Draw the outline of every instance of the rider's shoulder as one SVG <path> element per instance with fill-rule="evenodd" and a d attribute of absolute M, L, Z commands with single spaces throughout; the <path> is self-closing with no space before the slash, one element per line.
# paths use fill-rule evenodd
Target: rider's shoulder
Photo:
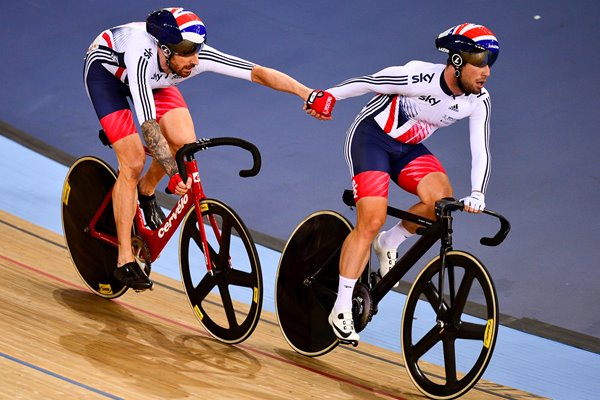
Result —
<path fill-rule="evenodd" d="M 141 23 L 131 23 L 131 31 L 130 35 L 131 40 L 137 42 L 141 43 L 145 45 L 156 45 L 156 39 L 152 35 L 147 32 L 145 28 L 145 24 L 139 25 Z"/>
<path fill-rule="evenodd" d="M 436 72 L 443 69 L 445 65 L 418 60 L 412 60 L 401 66 L 406 69 L 417 72 Z"/>
<path fill-rule="evenodd" d="M 419 60 L 412 60 L 408 62 L 404 65 L 404 66 L 408 68 L 414 68 L 421 69 L 436 68 L 434 67 L 441 65 L 425 61 Z"/>
<path fill-rule="evenodd" d="M 485 88 L 482 88 L 479 94 L 473 96 L 473 100 L 480 102 L 482 102 L 486 100 L 491 98 L 491 96 L 489 90 L 484 87 Z"/>
<path fill-rule="evenodd" d="M 207 44 L 205 44 L 199 54 L 199 58 L 203 58 L 203 56 L 209 56 L 212 54 L 223 54 L 223 53 L 214 47 L 210 46 Z"/>
<path fill-rule="evenodd" d="M 429 84 L 434 82 L 433 77 L 439 75 L 444 70 L 444 65 L 418 60 L 412 60 L 403 65 L 395 67 L 405 75 L 409 77 L 409 84 L 415 84 L 422 83 Z"/>
<path fill-rule="evenodd" d="M 141 22 L 133 22 L 117 26 L 110 29 L 113 33 L 113 37 L 118 38 L 127 50 L 136 49 L 143 49 L 156 46 L 156 39 L 146 31 L 145 23 Z"/>

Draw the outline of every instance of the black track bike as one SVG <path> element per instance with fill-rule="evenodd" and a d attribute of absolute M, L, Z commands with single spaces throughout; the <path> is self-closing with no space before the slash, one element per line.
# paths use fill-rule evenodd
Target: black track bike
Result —
<path fill-rule="evenodd" d="M 402 277 L 439 241 L 440 253 L 421 269 L 408 292 L 402 317 L 401 346 L 406 369 L 413 383 L 426 396 L 437 399 L 451 399 L 463 395 L 478 382 L 490 361 L 497 338 L 499 319 L 497 295 L 491 276 L 482 263 L 472 254 L 452 248 L 453 217 L 452 213 L 463 209 L 463 203 L 452 199 L 442 199 L 435 204 L 436 220 L 431 220 L 388 206 L 387 215 L 416 223 L 421 226 L 417 231 L 420 236 L 383 278 L 377 279 L 368 266 L 356 285 L 353 297 L 353 315 L 356 332 L 362 331 L 377 312 L 377 305 Z M 276 311 L 282 333 L 289 344 L 295 351 L 307 356 L 320 356 L 332 350 L 342 342 L 335 336 L 327 320 L 337 295 L 340 253 L 343 242 L 352 229 L 352 223 L 335 211 L 318 211 L 305 218 L 295 229 L 287 242 L 282 254 L 277 272 L 275 292 Z M 501 226 L 492 238 L 485 237 L 480 240 L 482 245 L 497 246 L 505 239 L 510 229 L 510 223 L 504 216 L 486 209 L 483 214 L 499 219 Z M 467 314 L 467 308 L 472 302 L 481 305 L 477 318 Z M 343 198 L 347 206 L 354 207 L 352 191 L 345 191 Z"/>

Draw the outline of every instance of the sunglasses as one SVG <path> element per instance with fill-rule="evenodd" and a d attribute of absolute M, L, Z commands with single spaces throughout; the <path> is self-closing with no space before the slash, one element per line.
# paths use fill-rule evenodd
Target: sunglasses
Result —
<path fill-rule="evenodd" d="M 202 43 L 195 43 L 191 41 L 187 40 L 183 40 L 183 41 L 175 45 L 168 45 L 169 49 L 175 54 L 181 56 L 188 56 L 196 54 L 200 52 L 204 46 L 204 42 Z"/>
<path fill-rule="evenodd" d="M 490 69 L 495 62 L 498 56 L 498 52 L 492 52 L 488 50 L 483 51 L 473 52 L 458 51 L 464 62 L 468 63 L 477 67 L 484 67 L 489 65 Z"/>

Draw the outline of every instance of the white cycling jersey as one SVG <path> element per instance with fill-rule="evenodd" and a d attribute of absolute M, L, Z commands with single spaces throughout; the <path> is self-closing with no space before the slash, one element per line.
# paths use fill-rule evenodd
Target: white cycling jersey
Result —
<path fill-rule="evenodd" d="M 388 67 L 374 74 L 350 79 L 328 90 L 337 100 L 358 96 L 368 93 L 377 93 L 361 111 L 350 128 L 351 131 L 362 121 L 368 118 L 373 118 L 381 129 L 390 136 L 403 143 L 412 144 L 420 143 L 435 132 L 438 128 L 448 126 L 461 119 L 469 117 L 470 145 L 472 158 L 471 169 L 471 188 L 485 193 L 490 173 L 490 155 L 489 146 L 491 105 L 489 92 L 484 88 L 479 95 L 453 95 L 442 77 L 445 65 L 416 61 L 411 61 L 405 65 Z"/>
<path fill-rule="evenodd" d="M 157 41 L 153 36 L 146 32 L 145 23 L 141 22 L 134 22 L 109 29 L 102 32 L 94 41 L 88 49 L 84 74 L 85 80 L 91 63 L 100 62 L 112 74 L 129 87 L 138 121 L 140 125 L 150 119 L 156 119 L 156 108 L 151 90 L 177 85 L 181 82 L 201 73 L 209 71 L 250 81 L 253 63 L 240 58 L 223 53 L 212 47 L 205 45 L 199 54 L 199 62 L 188 77 L 184 78 L 176 74 L 163 72 L 159 64 Z"/>

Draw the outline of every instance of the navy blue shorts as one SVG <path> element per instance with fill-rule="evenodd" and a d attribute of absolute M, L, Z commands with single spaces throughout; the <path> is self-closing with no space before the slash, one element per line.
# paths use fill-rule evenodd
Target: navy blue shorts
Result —
<path fill-rule="evenodd" d="M 355 189 L 355 197 L 378 196 L 387 197 L 387 192 L 390 179 L 407 191 L 416 194 L 416 188 L 421 179 L 428 174 L 434 172 L 445 172 L 439 161 L 423 144 L 404 144 L 387 135 L 371 117 L 358 124 L 354 130 L 349 131 L 346 141 L 346 159 L 350 169 Z"/>

